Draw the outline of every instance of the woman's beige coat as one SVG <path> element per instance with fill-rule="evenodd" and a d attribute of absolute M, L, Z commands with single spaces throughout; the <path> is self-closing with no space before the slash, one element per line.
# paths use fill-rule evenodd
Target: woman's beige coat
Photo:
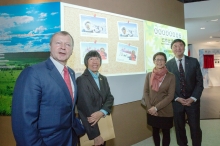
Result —
<path fill-rule="evenodd" d="M 173 112 L 172 101 L 174 99 L 175 85 L 175 75 L 169 72 L 167 72 L 167 73 L 159 88 L 159 91 L 157 92 L 151 89 L 150 84 L 150 77 L 152 72 L 151 72 L 146 75 L 146 76 L 144 88 L 144 94 L 146 105 L 146 110 L 150 109 L 153 105 L 154 106 L 157 108 L 158 116 L 161 117 L 171 117 L 173 116 Z"/>

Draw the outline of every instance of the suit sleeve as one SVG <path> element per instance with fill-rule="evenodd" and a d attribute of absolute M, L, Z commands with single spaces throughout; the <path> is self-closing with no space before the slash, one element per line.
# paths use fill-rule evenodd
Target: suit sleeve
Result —
<path fill-rule="evenodd" d="M 196 81 L 195 87 L 191 96 L 197 98 L 195 99 L 199 100 L 202 94 L 203 88 L 204 90 L 203 83 L 203 78 L 200 67 L 199 63 L 197 59 L 195 59 L 196 61 L 196 70 L 195 68 L 196 75 L 196 79 L 195 77 Z"/>
<path fill-rule="evenodd" d="M 104 98 L 105 100 L 102 107 L 100 108 L 108 112 L 109 115 L 111 112 L 112 107 L 114 99 L 113 95 L 111 93 L 109 85 L 106 77 L 104 77 L 105 82 L 104 89 L 105 87 L 105 91 L 106 93 Z"/>
<path fill-rule="evenodd" d="M 28 145 L 37 146 L 43 146 L 45 145 L 37 127 L 38 127 L 39 110 L 41 97 L 41 87 L 38 79 L 38 75 L 36 73 L 33 69 L 33 68 L 29 67 L 24 70 L 19 76 L 16 82 L 13 94 L 12 105 L 12 128 L 15 139 L 18 146 L 24 146 Z"/>
<path fill-rule="evenodd" d="M 150 84 L 150 74 L 149 72 L 146 76 L 144 87 L 144 93 L 143 93 L 145 98 L 146 106 L 146 108 L 147 110 L 151 108 L 152 106 L 150 103 L 150 89 L 151 91 Z"/>
<path fill-rule="evenodd" d="M 173 73 L 175 76 L 176 77 L 177 75 L 176 75 L 175 69 L 174 69 L 176 67 L 172 66 L 172 64 L 171 64 L 171 60 L 166 63 L 166 66 L 169 72 Z M 173 99 L 175 101 L 175 100 L 177 97 L 179 97 L 177 93 L 178 93 L 177 90 L 179 90 L 177 89 L 177 86 L 179 84 L 179 79 L 175 79 L 175 85 L 176 85 L 176 87 L 175 87 L 174 98 Z M 175 64 L 176 65 L 176 64 Z M 176 66 L 177 67 L 177 66 Z"/>
<path fill-rule="evenodd" d="M 91 140 L 95 138 L 100 135 L 100 132 L 98 126 L 97 122 L 93 127 L 90 123 L 89 124 L 87 117 L 90 117 L 92 113 L 96 112 L 97 111 L 94 107 L 94 101 L 93 103 L 94 98 L 91 97 L 91 95 L 92 91 L 90 89 L 88 85 L 88 81 L 85 80 L 87 79 L 80 77 L 78 77 L 76 81 L 77 85 L 77 90 L 78 96 L 77 107 L 79 114 L 79 115 L 85 128 L 89 139 Z"/>

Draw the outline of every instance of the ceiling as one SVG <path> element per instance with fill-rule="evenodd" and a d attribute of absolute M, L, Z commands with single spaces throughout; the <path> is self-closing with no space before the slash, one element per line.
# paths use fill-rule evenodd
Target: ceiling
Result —
<path fill-rule="evenodd" d="M 186 31 L 187 29 L 188 40 L 188 44 L 199 44 L 205 46 L 217 47 L 220 48 L 220 0 L 199 1 L 194 2 L 190 2 L 184 3 L 185 26 Z M 186 1 L 191 1 L 189 0 L 183 0 Z M 203 28 L 205 29 L 200 29 Z"/>

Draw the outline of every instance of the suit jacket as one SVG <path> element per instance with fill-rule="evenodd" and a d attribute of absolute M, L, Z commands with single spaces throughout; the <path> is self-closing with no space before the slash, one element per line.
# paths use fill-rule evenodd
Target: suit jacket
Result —
<path fill-rule="evenodd" d="M 110 91 L 110 88 L 106 77 L 100 74 L 99 73 L 99 77 L 100 91 L 94 79 L 88 69 L 86 69 L 83 74 L 79 77 L 77 78 L 78 94 L 77 108 L 81 119 L 85 128 L 89 139 L 91 140 L 95 138 L 100 135 L 100 130 L 99 132 L 98 124 L 93 125 L 92 127 L 90 123 L 88 123 L 87 117 L 90 117 L 92 113 L 93 113 L 102 109 L 106 111 L 110 114 L 114 99 Z"/>
<path fill-rule="evenodd" d="M 77 129 L 77 120 L 75 120 L 75 103 L 77 99 L 77 87 L 75 81 L 75 75 L 74 70 L 68 69 L 74 85 L 74 95 L 75 99 L 73 104 L 69 91 L 65 82 L 61 75 L 55 66 L 50 59 L 35 65 L 29 67 L 23 70 L 17 79 L 13 94 L 12 105 L 12 127 L 14 135 L 17 145 L 26 146 L 41 146 L 45 145 L 50 146 L 60 145 L 71 146 L 76 143 L 76 135 L 73 129 Z"/>
<path fill-rule="evenodd" d="M 189 97 L 193 97 L 197 99 L 198 100 L 200 100 L 201 95 L 204 87 L 203 86 L 203 78 L 198 60 L 194 58 L 186 56 L 185 57 L 185 70 L 186 88 L 186 92 L 188 96 Z M 167 69 L 174 74 L 175 74 L 176 78 L 176 88 L 174 98 L 175 99 L 178 97 L 182 97 L 182 96 L 180 92 L 180 75 L 175 58 L 169 60 L 166 64 Z"/>
<path fill-rule="evenodd" d="M 147 108 L 147 110 L 154 106 L 157 108 L 158 116 L 161 117 L 172 117 L 173 115 L 172 101 L 173 99 L 175 88 L 175 77 L 173 73 L 167 72 L 167 73 L 162 83 L 159 88 L 158 92 L 151 89 L 150 82 L 150 77 L 152 73 L 151 71 L 150 73 L 148 73 L 145 80 L 144 91 L 144 95 Z"/>

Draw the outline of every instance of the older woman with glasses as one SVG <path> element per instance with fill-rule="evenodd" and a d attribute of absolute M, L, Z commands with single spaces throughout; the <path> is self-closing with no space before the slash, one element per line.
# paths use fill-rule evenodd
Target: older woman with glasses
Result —
<path fill-rule="evenodd" d="M 89 140 L 94 140 L 94 145 L 96 146 L 105 145 L 105 142 L 103 138 L 100 134 L 99 126 L 98 125 L 98 121 L 102 118 L 111 113 L 111 111 L 114 99 L 113 95 L 111 93 L 109 85 L 106 77 L 99 73 L 99 69 L 101 65 L 102 61 L 102 59 L 100 55 L 97 51 L 93 50 L 87 53 L 84 59 L 84 63 L 86 67 L 85 71 L 84 72 L 81 76 L 77 78 L 78 99 L 77 106 L 79 114 L 79 115 L 86 130 Z"/>
<path fill-rule="evenodd" d="M 168 72 L 168 71 L 165 65 L 167 59 L 166 55 L 162 52 L 157 52 L 153 57 L 153 61 L 155 65 L 153 71 L 148 73 L 146 77 L 144 88 L 144 96 L 146 104 L 147 116 L 147 121 L 148 125 L 152 126 L 153 132 L 153 138 L 155 145 L 156 146 L 160 146 L 160 136 L 159 132 L 161 128 L 162 130 L 163 135 L 162 142 L 162 146 L 169 146 L 170 142 L 170 130 L 173 126 L 173 114 L 172 101 L 174 96 L 175 86 L 175 77 L 172 73 Z"/>

